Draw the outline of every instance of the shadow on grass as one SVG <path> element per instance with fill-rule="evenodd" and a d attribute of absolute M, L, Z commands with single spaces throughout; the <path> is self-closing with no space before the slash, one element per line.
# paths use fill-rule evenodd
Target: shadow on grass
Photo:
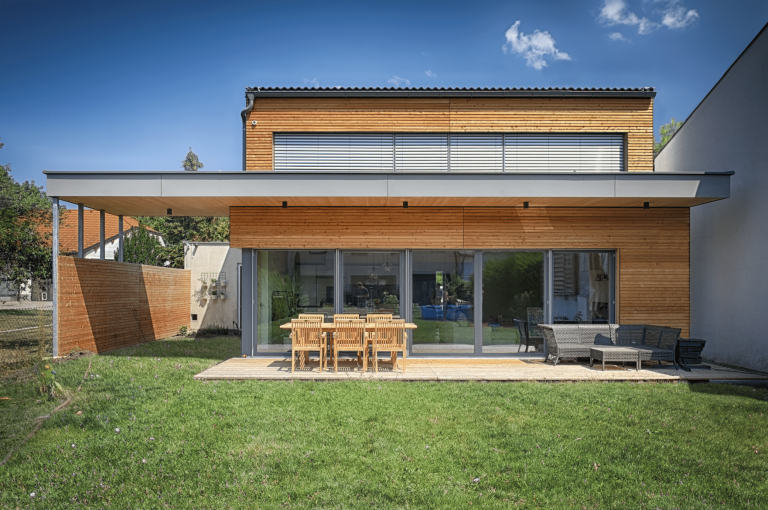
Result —
<path fill-rule="evenodd" d="M 698 383 L 689 385 L 691 392 L 698 393 L 702 393 L 710 395 L 717 395 L 731 397 L 739 397 L 753 399 L 761 401 L 768 401 L 768 386 L 765 386 L 765 381 L 760 381 L 764 386 L 760 386 L 743 384 L 711 383 Z M 756 381 L 744 381 L 748 383 Z"/>
<path fill-rule="evenodd" d="M 240 356 L 241 347 L 240 338 L 236 337 L 215 337 L 211 338 L 193 338 L 160 340 L 141 344 L 104 353 L 105 356 L 128 357 L 192 358 L 218 360 L 223 360 Z"/>

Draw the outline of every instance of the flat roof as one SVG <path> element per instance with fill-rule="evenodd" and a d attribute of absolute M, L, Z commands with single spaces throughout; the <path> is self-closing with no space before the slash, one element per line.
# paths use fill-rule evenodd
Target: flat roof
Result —
<path fill-rule="evenodd" d="M 246 87 L 246 97 L 277 97 L 281 98 L 322 97 L 339 97 L 410 98 L 441 98 L 542 97 L 551 98 L 574 97 L 589 98 L 593 97 L 606 98 L 653 98 L 657 94 L 654 87 L 627 88 L 465 88 L 411 88 L 389 87 L 316 87 L 256 87 Z"/>
<path fill-rule="evenodd" d="M 663 172 L 443 172 L 257 171 L 214 172 L 150 171 L 95 172 L 91 171 L 46 171 L 48 196 L 121 215 L 165 216 L 168 208 L 177 216 L 229 216 L 229 207 L 250 206 L 281 206 L 284 200 L 290 206 L 338 206 L 401 207 L 406 200 L 410 207 L 517 207 L 528 201 L 530 207 L 642 207 L 645 201 L 652 207 L 690 207 L 730 197 L 730 172 L 683 173 Z"/>

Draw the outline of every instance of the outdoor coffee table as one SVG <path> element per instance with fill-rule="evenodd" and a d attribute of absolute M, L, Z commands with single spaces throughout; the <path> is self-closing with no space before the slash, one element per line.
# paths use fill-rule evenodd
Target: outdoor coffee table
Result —
<path fill-rule="evenodd" d="M 590 367 L 592 367 L 594 360 L 602 361 L 602 370 L 605 371 L 605 362 L 622 362 L 623 366 L 626 361 L 636 362 L 637 370 L 640 370 L 640 357 L 636 349 L 627 347 L 609 346 L 603 347 L 590 347 Z"/>

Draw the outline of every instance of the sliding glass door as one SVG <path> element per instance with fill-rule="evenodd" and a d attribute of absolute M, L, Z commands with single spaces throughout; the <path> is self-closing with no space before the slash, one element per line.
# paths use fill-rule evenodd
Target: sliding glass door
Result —
<path fill-rule="evenodd" d="M 412 335 L 412 354 L 471 354 L 475 353 L 474 316 L 475 295 L 474 290 L 474 253 L 470 251 L 452 250 L 454 251 L 413 251 L 411 259 L 411 300 L 413 321 L 417 326 Z"/>
<path fill-rule="evenodd" d="M 322 313 L 331 318 L 334 312 L 335 251 L 331 250 L 264 250 L 256 252 L 257 260 L 257 341 L 255 351 L 259 353 L 269 353 L 286 352 L 290 350 L 290 330 L 280 330 L 279 326 L 288 322 L 302 313 Z"/>
<path fill-rule="evenodd" d="M 290 351 L 289 331 L 279 327 L 302 313 L 323 313 L 330 322 L 334 313 L 388 313 L 416 324 L 417 328 L 409 333 L 410 353 L 417 356 L 542 355 L 545 351 L 544 339 L 536 326 L 540 323 L 615 323 L 615 253 L 611 251 L 540 250 L 536 251 L 466 250 L 387 250 L 365 251 L 313 250 L 257 250 L 255 254 L 255 352 L 264 354 Z"/>
<path fill-rule="evenodd" d="M 543 338 L 535 326 L 544 322 L 545 268 L 545 255 L 544 251 L 518 252 L 507 252 L 487 251 L 482 253 L 482 354 L 491 354 L 542 353 L 544 349 Z M 528 329 L 527 339 L 525 333 Z"/>

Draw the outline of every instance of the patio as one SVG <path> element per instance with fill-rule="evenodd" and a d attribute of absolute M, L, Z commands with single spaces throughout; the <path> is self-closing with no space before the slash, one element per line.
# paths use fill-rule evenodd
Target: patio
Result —
<path fill-rule="evenodd" d="M 371 369 L 364 373 L 356 361 L 351 359 L 340 360 L 338 374 L 329 369 L 319 372 L 317 356 L 311 358 L 305 369 L 291 373 L 290 357 L 270 358 L 231 358 L 194 376 L 195 380 L 356 380 L 361 379 L 415 381 L 491 381 L 508 382 L 531 381 L 555 382 L 598 381 L 623 381 L 652 382 L 675 381 L 705 382 L 719 380 L 755 380 L 768 382 L 768 376 L 712 365 L 712 370 L 693 370 L 689 372 L 672 368 L 653 368 L 648 362 L 638 371 L 628 365 L 626 369 L 619 365 L 607 364 L 604 372 L 597 364 L 592 369 L 588 363 L 562 362 L 556 366 L 539 359 L 436 359 L 408 358 L 406 374 L 402 372 L 402 361 L 394 372 L 390 362 L 380 362 L 378 374 Z"/>

